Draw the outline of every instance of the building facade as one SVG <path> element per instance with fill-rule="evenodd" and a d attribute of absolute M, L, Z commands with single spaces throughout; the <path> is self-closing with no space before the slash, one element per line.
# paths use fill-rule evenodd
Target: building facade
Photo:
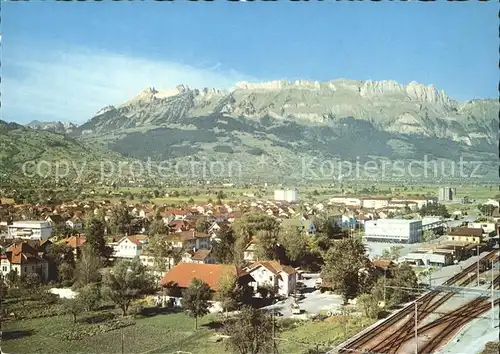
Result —
<path fill-rule="evenodd" d="M 455 188 L 447 187 L 442 187 L 438 189 L 438 201 L 451 201 L 453 200 L 456 193 L 456 189 Z"/>
<path fill-rule="evenodd" d="M 376 220 L 369 220 L 365 222 L 365 234 L 363 237 L 366 241 L 373 242 L 400 243 L 416 243 L 421 241 L 422 237 L 422 221 L 418 220 L 392 219 L 380 219 Z"/>
<path fill-rule="evenodd" d="M 275 190 L 274 193 L 275 201 L 279 201 L 294 202 L 298 200 L 298 194 L 297 190 Z"/>
<path fill-rule="evenodd" d="M 8 238 L 15 238 L 35 240 L 44 240 L 50 238 L 52 235 L 52 227 L 50 223 L 46 221 L 16 221 L 8 226 Z"/>

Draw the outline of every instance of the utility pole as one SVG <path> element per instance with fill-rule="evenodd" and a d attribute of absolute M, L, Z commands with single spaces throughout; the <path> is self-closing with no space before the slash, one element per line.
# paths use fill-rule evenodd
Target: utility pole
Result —
<path fill-rule="evenodd" d="M 495 323 L 494 316 L 495 312 L 494 297 L 494 260 L 492 260 L 491 263 L 491 323 L 493 330 L 495 327 Z"/>
<path fill-rule="evenodd" d="M 122 326 L 121 333 L 121 354 L 124 354 L 124 337 L 123 328 Z"/>
<path fill-rule="evenodd" d="M 273 326 L 272 328 L 273 346 L 273 354 L 276 353 L 276 347 L 275 330 L 275 310 L 273 307 L 272 314 L 272 322 Z"/>
<path fill-rule="evenodd" d="M 479 287 L 480 283 L 479 285 L 479 259 L 480 261 L 479 254 L 479 245 L 477 245 L 477 286 Z"/>
<path fill-rule="evenodd" d="M 387 269 L 384 269 L 384 288 L 383 295 L 384 307 L 386 307 L 386 281 L 387 273 Z"/>
<path fill-rule="evenodd" d="M 415 320 L 415 340 L 415 354 L 418 354 L 418 314 L 417 305 L 417 301 L 415 301 L 415 316 L 414 314 Z"/>

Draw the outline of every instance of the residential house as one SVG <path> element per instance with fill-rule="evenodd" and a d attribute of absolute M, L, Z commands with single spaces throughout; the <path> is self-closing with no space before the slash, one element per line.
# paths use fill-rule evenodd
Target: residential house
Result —
<path fill-rule="evenodd" d="M 79 257 L 80 251 L 81 253 L 81 248 L 86 242 L 86 237 L 78 235 L 76 235 L 65 239 L 64 241 L 67 246 L 73 249 L 73 250 L 75 257 Z"/>
<path fill-rule="evenodd" d="M 296 291 L 297 272 L 293 267 L 282 265 L 276 261 L 260 261 L 252 264 L 245 269 L 252 277 L 255 280 L 249 284 L 253 287 L 255 292 L 259 287 L 268 286 L 273 287 L 277 295 L 288 296 Z"/>
<path fill-rule="evenodd" d="M 72 218 L 67 220 L 66 223 L 67 226 L 74 230 L 79 230 L 83 228 L 83 220 L 78 217 L 74 217 Z"/>
<path fill-rule="evenodd" d="M 239 285 L 244 287 L 248 285 L 253 279 L 247 272 L 233 265 L 214 264 L 194 263 L 185 263 L 181 262 L 168 271 L 161 280 L 160 283 L 164 290 L 165 295 L 169 295 L 175 299 L 177 306 L 181 306 L 180 298 L 184 289 L 188 288 L 192 281 L 196 278 L 208 284 L 213 293 L 216 293 L 219 289 L 222 279 L 227 276 L 235 276 Z M 220 305 L 213 303 L 213 309 L 220 309 Z M 176 296 L 171 296 L 173 292 Z"/>
<path fill-rule="evenodd" d="M 198 232 L 192 228 L 190 231 L 185 231 L 169 234 L 167 237 L 168 241 L 172 243 L 174 247 L 179 248 L 190 249 L 188 250 L 197 249 L 195 250 L 204 249 L 210 249 L 211 245 L 211 237 L 209 234 Z"/>
<path fill-rule="evenodd" d="M 12 270 L 17 272 L 20 277 L 24 277 L 31 273 L 36 273 L 40 275 L 42 281 L 48 281 L 48 261 L 42 258 L 39 254 L 38 250 L 33 247 L 26 242 L 22 242 L 9 247 L 5 253 L 1 255 L 0 270 L 3 276 L 7 274 Z"/>
<path fill-rule="evenodd" d="M 456 241 L 465 241 L 470 243 L 477 244 L 481 243 L 483 239 L 484 230 L 481 228 L 476 228 L 463 227 L 459 228 L 454 228 L 449 231 L 447 236 L 447 240 Z"/>
<path fill-rule="evenodd" d="M 213 222 L 209 228 L 208 231 L 210 233 L 216 232 L 220 230 L 221 229 L 221 225 L 222 223 Z"/>
<path fill-rule="evenodd" d="M 189 263 L 215 264 L 216 263 L 214 258 L 211 254 L 211 250 L 201 249 L 199 250 L 195 250 L 189 251 L 184 254 L 182 258 L 182 262 Z"/>
<path fill-rule="evenodd" d="M 140 256 L 141 251 L 143 247 L 143 245 L 147 244 L 147 235 L 132 235 L 130 236 L 125 236 L 120 239 L 113 247 L 114 250 L 113 257 L 118 258 L 132 259 Z"/>
<path fill-rule="evenodd" d="M 475 222 L 473 223 L 468 223 L 468 227 L 475 228 L 479 228 L 483 229 L 484 235 L 490 237 L 490 236 L 494 236 L 496 233 L 495 223 L 491 222 Z"/>
<path fill-rule="evenodd" d="M 496 223 L 500 222 L 500 208 L 498 207 L 497 207 L 493 210 L 492 214 L 492 218 Z"/>
<path fill-rule="evenodd" d="M 256 260 L 257 259 L 256 255 L 258 240 L 257 238 L 253 237 L 250 241 L 246 248 L 244 250 L 244 260 L 248 262 L 252 262 Z"/>
<path fill-rule="evenodd" d="M 171 210 L 170 212 L 169 210 L 169 215 L 175 220 L 183 220 L 193 215 L 193 213 L 189 210 Z"/>
<path fill-rule="evenodd" d="M 376 259 L 378 260 L 373 260 L 372 263 L 375 268 L 375 272 L 380 276 L 392 277 L 394 269 L 398 267 L 397 266 L 393 261 L 384 259 Z"/>
<path fill-rule="evenodd" d="M 56 214 L 51 214 L 46 217 L 45 220 L 47 222 L 54 228 L 57 226 L 65 223 L 66 219 L 61 216 L 62 215 Z"/>
<path fill-rule="evenodd" d="M 168 226 L 171 231 L 171 232 L 176 233 L 186 231 L 190 230 L 189 229 L 189 223 L 185 220 L 174 220 L 169 223 L 168 222 Z"/>

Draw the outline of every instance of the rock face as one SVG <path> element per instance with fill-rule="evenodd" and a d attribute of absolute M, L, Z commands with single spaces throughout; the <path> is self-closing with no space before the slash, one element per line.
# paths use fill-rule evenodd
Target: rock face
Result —
<path fill-rule="evenodd" d="M 420 158 L 425 155 L 454 160 L 460 156 L 479 157 L 490 160 L 496 158 L 499 103 L 495 100 L 475 100 L 462 103 L 455 101 L 431 85 L 427 86 L 414 82 L 404 85 L 391 81 L 361 81 L 338 79 L 326 82 L 308 81 L 275 81 L 260 83 L 239 82 L 233 89 L 225 90 L 210 88 L 196 89 L 183 85 L 164 91 L 152 87 L 140 92 L 137 96 L 117 107 L 106 106 L 87 122 L 73 131 L 75 137 L 106 142 L 110 148 L 134 157 L 179 158 L 195 155 L 218 159 L 237 156 L 284 155 L 331 156 L 343 159 L 355 156 L 376 156 L 390 158 Z"/>
<path fill-rule="evenodd" d="M 58 133 L 72 133 L 77 127 L 77 125 L 70 122 L 64 122 L 64 123 L 59 121 L 55 122 L 45 122 L 33 121 L 26 125 L 26 126 L 32 129 L 39 130 L 43 130 L 50 131 Z"/>

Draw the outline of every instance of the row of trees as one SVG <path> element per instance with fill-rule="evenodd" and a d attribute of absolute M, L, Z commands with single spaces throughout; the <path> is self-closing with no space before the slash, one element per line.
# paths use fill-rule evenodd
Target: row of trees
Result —
<path fill-rule="evenodd" d="M 74 288 L 78 295 L 72 299 L 65 300 L 65 304 L 68 310 L 74 317 L 75 322 L 78 314 L 85 311 L 92 311 L 98 308 L 102 299 L 109 300 L 121 309 L 123 315 L 127 315 L 131 304 L 142 294 L 153 291 L 154 283 L 145 266 L 137 259 L 130 261 L 119 260 L 110 270 L 102 270 L 103 263 L 101 258 L 90 245 L 84 245 L 81 257 L 77 263 Z"/>
<path fill-rule="evenodd" d="M 220 241 L 214 241 L 212 247 L 212 253 L 217 262 L 226 264 L 233 263 L 237 265 L 243 263 L 243 252 L 250 242 L 255 242 L 256 249 L 255 253 L 256 259 L 278 260 L 283 263 L 308 268 L 312 270 L 318 270 L 323 261 L 324 253 L 333 245 L 335 241 L 344 237 L 343 231 L 328 218 L 316 218 L 316 235 L 308 235 L 301 227 L 291 226 L 283 229 L 276 219 L 265 214 L 257 213 L 247 213 L 233 223 L 232 228 L 223 224 L 218 233 Z"/>

